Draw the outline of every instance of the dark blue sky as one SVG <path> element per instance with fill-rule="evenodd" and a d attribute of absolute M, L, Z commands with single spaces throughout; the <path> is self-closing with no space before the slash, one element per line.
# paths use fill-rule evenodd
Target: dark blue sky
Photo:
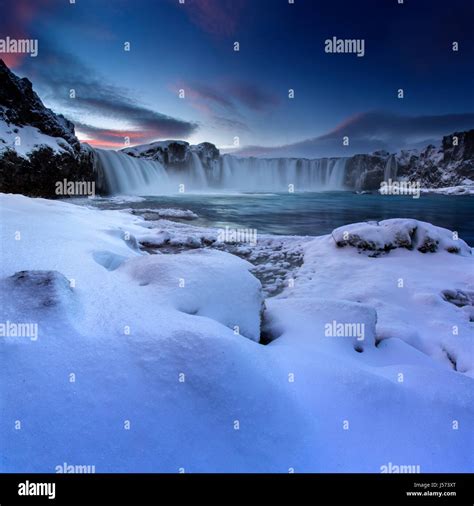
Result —
<path fill-rule="evenodd" d="M 39 57 L 0 54 L 19 75 L 29 77 L 45 103 L 73 120 L 81 137 L 99 145 L 123 147 L 124 136 L 130 135 L 132 144 L 163 138 L 182 138 L 192 142 L 211 141 L 221 147 L 230 146 L 238 135 L 242 146 L 280 146 L 310 139 L 339 138 L 347 132 L 359 141 L 360 149 L 380 147 L 421 142 L 458 129 L 474 128 L 474 37 L 473 32 L 474 2 L 470 0 L 405 0 L 401 6 L 397 0 L 296 0 L 292 6 L 287 0 L 187 0 L 181 5 L 178 0 L 77 0 L 72 6 L 68 0 L 0 0 L 0 37 L 35 38 L 39 39 Z M 365 40 L 365 55 L 324 53 L 324 41 L 333 37 Z M 397 88 L 404 88 L 405 99 L 396 99 Z M 459 52 L 452 52 L 452 41 L 459 42 Z M 289 88 L 295 89 L 295 99 L 288 99 Z M 69 89 L 76 89 L 76 99 L 69 98 Z M 240 52 L 233 51 L 234 41 L 240 42 Z M 186 97 L 180 100 L 177 90 L 184 89 Z M 124 51 L 124 42 L 130 42 L 130 52 Z"/>

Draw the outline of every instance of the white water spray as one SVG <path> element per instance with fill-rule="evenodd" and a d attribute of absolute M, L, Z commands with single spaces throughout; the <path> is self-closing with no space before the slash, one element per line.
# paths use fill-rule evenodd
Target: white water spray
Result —
<path fill-rule="evenodd" d="M 159 162 L 135 157 L 119 152 L 96 149 L 96 171 L 100 186 L 107 189 L 111 193 L 149 195 L 176 193 L 184 186 L 185 191 L 198 191 L 281 192 L 287 192 L 291 184 L 296 191 L 344 190 L 347 158 L 316 159 L 314 160 L 289 158 L 264 159 L 251 158 L 239 158 L 229 155 L 222 155 L 210 169 L 205 168 L 196 152 L 192 152 L 188 163 L 178 167 L 166 167 Z"/>

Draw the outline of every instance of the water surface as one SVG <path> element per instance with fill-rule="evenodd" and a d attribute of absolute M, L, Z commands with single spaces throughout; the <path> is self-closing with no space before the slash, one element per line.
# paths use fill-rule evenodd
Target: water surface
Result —
<path fill-rule="evenodd" d="M 103 200 L 88 201 L 101 208 L 117 209 L 124 208 L 142 209 L 147 208 L 177 208 L 188 209 L 199 215 L 199 219 L 191 221 L 197 225 L 221 227 L 228 225 L 233 227 L 256 228 L 259 234 L 267 233 L 281 235 L 306 235 L 315 236 L 330 233 L 334 228 L 347 224 L 361 221 L 374 220 L 378 221 L 391 218 L 413 218 L 456 231 L 469 245 L 474 246 L 474 196 L 452 196 L 432 194 L 426 194 L 417 199 L 410 196 L 394 196 L 374 194 L 358 194 L 351 192 L 336 191 L 315 193 L 241 194 L 181 194 L 173 196 L 151 196 L 140 202 L 126 202 Z"/>

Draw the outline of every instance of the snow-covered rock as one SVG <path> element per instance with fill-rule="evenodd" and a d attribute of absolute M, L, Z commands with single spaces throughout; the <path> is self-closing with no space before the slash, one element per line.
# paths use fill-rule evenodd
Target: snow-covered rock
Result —
<path fill-rule="evenodd" d="M 191 163 L 192 153 L 196 153 L 199 157 L 204 167 L 211 170 L 213 163 L 219 159 L 219 151 L 216 146 L 208 142 L 201 143 L 197 145 L 190 145 L 187 141 L 173 140 L 167 140 L 165 141 L 158 141 L 147 144 L 122 149 L 121 151 L 129 155 L 134 157 L 157 161 L 168 167 L 182 167 Z"/>
<path fill-rule="evenodd" d="M 260 341 L 260 316 L 262 305 L 261 285 L 255 277 L 246 270 L 251 268 L 251 264 L 224 252 L 208 250 L 203 251 L 193 250 L 188 252 L 174 255 L 154 255 L 125 262 L 120 268 L 120 272 L 125 272 L 136 282 L 155 304 L 162 308 L 168 306 L 184 313 L 202 317 L 207 317 L 219 322 L 238 333 L 255 341 Z"/>
<path fill-rule="evenodd" d="M 391 219 L 378 222 L 369 222 L 357 223 L 340 227 L 331 232 L 337 247 L 351 246 L 356 248 L 360 251 L 367 251 L 375 255 L 387 253 L 396 248 L 415 249 L 423 253 L 433 253 L 439 250 L 443 250 L 448 252 L 467 256 L 471 255 L 471 248 L 453 232 L 427 223 L 412 219 Z"/>
<path fill-rule="evenodd" d="M 64 144 L 78 152 L 80 148 L 80 144 L 74 132 L 74 125 L 62 115 L 58 115 L 44 106 L 37 94 L 33 90 L 32 83 L 26 78 L 21 79 L 11 72 L 0 58 L 0 122 L 18 127 L 29 126 L 41 132 L 44 136 L 52 138 L 63 139 Z"/>
<path fill-rule="evenodd" d="M 314 239 L 304 245 L 304 262 L 294 282 L 294 287 L 286 289 L 280 297 L 301 299 L 326 294 L 332 299 L 342 299 L 370 306 L 377 311 L 376 341 L 399 339 L 461 372 L 474 376 L 474 332 L 470 299 L 474 284 L 474 258 L 469 247 L 461 239 L 453 240 L 453 232 L 415 220 L 397 219 L 378 223 L 356 224 L 337 229 L 329 235 Z M 370 255 L 358 253 L 368 251 Z M 436 253 L 423 253 L 428 250 Z M 377 254 L 386 251 L 390 254 Z"/>

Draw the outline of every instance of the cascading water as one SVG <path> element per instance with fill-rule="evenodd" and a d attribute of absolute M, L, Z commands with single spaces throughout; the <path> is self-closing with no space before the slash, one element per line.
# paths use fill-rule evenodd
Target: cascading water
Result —
<path fill-rule="evenodd" d="M 165 168 L 158 162 L 144 159 L 140 159 L 115 151 L 111 151 L 99 149 L 95 149 L 95 169 L 99 187 L 100 189 L 112 194 L 133 194 L 150 195 L 156 193 L 165 193 L 169 187 L 169 177 Z"/>
<path fill-rule="evenodd" d="M 343 188 L 345 175 L 345 168 L 347 159 L 341 158 L 335 161 L 331 168 L 330 172 L 328 185 L 328 189 L 339 189 Z M 330 161 L 333 162 L 333 160 Z"/>
<path fill-rule="evenodd" d="M 388 182 L 391 178 L 391 180 L 395 180 L 397 176 L 398 168 L 398 166 L 396 158 L 393 154 L 387 160 L 384 171 L 384 181 Z"/>
<path fill-rule="evenodd" d="M 152 195 L 156 194 L 177 193 L 184 186 L 185 191 L 231 191 L 254 192 L 287 192 L 292 187 L 297 191 L 344 190 L 347 158 L 315 159 L 276 158 L 278 159 L 238 158 L 231 155 L 223 155 L 208 167 L 204 167 L 198 154 L 192 150 L 188 163 L 175 167 L 165 167 L 161 162 L 131 156 L 120 152 L 95 149 L 95 164 L 99 190 L 115 194 Z"/>
<path fill-rule="evenodd" d="M 201 161 L 197 153 L 193 152 L 191 153 L 192 161 L 193 166 L 195 179 L 198 185 L 200 185 L 204 189 L 208 184 L 206 173 Z"/>
<path fill-rule="evenodd" d="M 281 158 L 276 159 L 238 158 L 231 155 L 223 155 L 220 160 L 221 176 L 218 187 L 227 190 L 255 192 L 287 192 L 290 184 L 298 191 L 344 190 L 347 158 L 329 159 L 318 159 L 314 160 Z"/>

